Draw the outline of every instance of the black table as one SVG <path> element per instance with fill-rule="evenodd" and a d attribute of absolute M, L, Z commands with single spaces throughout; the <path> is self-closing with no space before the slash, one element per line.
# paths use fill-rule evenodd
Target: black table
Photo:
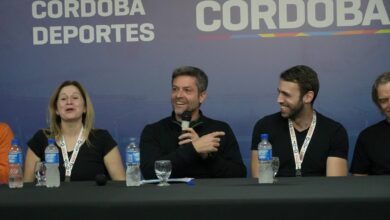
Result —
<path fill-rule="evenodd" d="M 10 189 L 4 185 L 0 185 L 0 219 L 130 219 L 241 219 L 259 219 L 263 220 L 276 219 L 374 219 L 390 219 L 390 176 L 371 176 L 369 177 L 336 177 L 332 178 L 318 177 L 290 178 L 279 178 L 278 184 L 258 185 L 256 179 L 204 179 L 195 180 L 195 185 L 191 186 L 183 183 L 177 184 L 172 184 L 168 187 L 159 187 L 153 184 L 149 184 L 138 187 L 126 187 L 124 182 L 108 182 L 106 186 L 96 186 L 95 182 L 81 182 L 61 183 L 61 188 L 51 189 L 35 187 L 31 184 L 27 184 L 21 189 Z"/>

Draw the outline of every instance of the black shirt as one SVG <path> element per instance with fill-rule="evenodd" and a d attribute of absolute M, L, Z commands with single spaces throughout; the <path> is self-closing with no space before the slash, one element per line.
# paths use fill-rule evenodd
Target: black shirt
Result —
<path fill-rule="evenodd" d="M 341 124 L 330 119 L 318 113 L 317 114 L 317 123 L 313 135 L 306 152 L 302 165 L 302 176 L 326 176 L 326 162 L 328 157 L 339 157 L 345 159 L 348 157 L 348 139 L 347 132 Z M 279 157 L 280 161 L 280 166 L 278 176 L 295 176 L 295 164 L 288 124 L 288 120 L 282 117 L 279 112 L 260 119 L 256 124 L 253 130 L 251 150 L 257 150 L 257 146 L 260 141 L 260 134 L 265 133 L 269 134 L 269 140 L 272 145 L 273 155 Z M 308 131 L 308 130 L 296 133 L 299 149 L 301 147 Z"/>
<path fill-rule="evenodd" d="M 104 156 L 112 150 L 117 144 L 106 130 L 95 129 L 90 132 L 88 139 L 89 139 L 90 145 L 88 145 L 86 141 L 80 148 L 79 152 L 72 170 L 71 177 L 71 181 L 91 180 L 95 180 L 96 174 L 105 174 L 109 179 L 110 177 L 104 163 Z M 39 130 L 28 143 L 29 148 L 43 161 L 45 160 L 44 152 L 46 147 L 48 144 L 48 140 L 43 130 Z M 61 148 L 56 145 L 59 151 L 60 161 L 59 167 L 60 175 L 62 182 L 65 178 L 65 170 L 63 158 Z M 70 160 L 73 151 L 68 153 L 68 157 Z"/>
<path fill-rule="evenodd" d="M 350 172 L 354 174 L 362 174 L 377 175 L 390 174 L 390 123 L 385 120 L 383 120 L 363 130 L 359 135 L 356 143 L 352 162 Z"/>

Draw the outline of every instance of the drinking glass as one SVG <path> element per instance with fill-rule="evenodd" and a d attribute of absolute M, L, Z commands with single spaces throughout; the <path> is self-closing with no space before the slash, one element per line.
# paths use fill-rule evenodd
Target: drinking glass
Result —
<path fill-rule="evenodd" d="M 34 186 L 46 186 L 46 167 L 44 162 L 39 161 L 35 163 L 35 169 L 36 185 Z"/>
<path fill-rule="evenodd" d="M 171 161 L 169 160 L 158 160 L 156 161 L 155 162 L 155 171 L 156 175 L 160 181 L 161 182 L 157 185 L 160 186 L 168 186 L 170 185 L 167 181 L 171 174 L 172 168 Z"/>
<path fill-rule="evenodd" d="M 274 182 L 277 182 L 277 180 L 276 176 L 278 172 L 280 164 L 279 157 L 272 157 L 272 166 L 274 174 Z"/>

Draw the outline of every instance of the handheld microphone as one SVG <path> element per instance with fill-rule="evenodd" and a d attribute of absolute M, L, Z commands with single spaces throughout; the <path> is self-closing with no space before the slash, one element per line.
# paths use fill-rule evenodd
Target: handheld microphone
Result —
<path fill-rule="evenodd" d="M 96 180 L 96 184 L 99 186 L 103 186 L 106 185 L 107 181 L 107 179 L 105 175 L 106 174 L 97 174 L 95 180 Z"/>
<path fill-rule="evenodd" d="M 187 127 L 188 129 L 191 121 L 192 115 L 190 111 L 184 111 L 181 116 L 182 121 L 181 122 L 181 126 L 182 130 L 186 129 Z"/>

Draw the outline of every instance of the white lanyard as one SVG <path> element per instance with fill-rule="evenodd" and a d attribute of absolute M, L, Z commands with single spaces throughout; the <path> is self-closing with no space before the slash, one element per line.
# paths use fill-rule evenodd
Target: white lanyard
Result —
<path fill-rule="evenodd" d="M 78 155 L 80 147 L 81 147 L 85 140 L 84 139 L 82 135 L 83 135 L 83 126 L 82 129 L 81 129 L 78 137 L 73 150 L 70 161 L 69 160 L 64 136 L 62 136 L 62 138 L 60 142 L 60 146 L 62 153 L 64 161 L 65 171 L 65 181 L 70 181 L 70 178 L 73 166 Z"/>
<path fill-rule="evenodd" d="M 310 142 L 316 126 L 316 113 L 317 112 L 313 111 L 313 116 L 311 124 L 301 149 L 299 153 L 298 145 L 296 137 L 294 128 L 291 119 L 288 119 L 289 130 L 290 134 L 291 141 L 294 155 L 296 172 L 296 176 L 300 176 L 302 175 L 301 171 L 301 167 L 307 149 Z"/>

